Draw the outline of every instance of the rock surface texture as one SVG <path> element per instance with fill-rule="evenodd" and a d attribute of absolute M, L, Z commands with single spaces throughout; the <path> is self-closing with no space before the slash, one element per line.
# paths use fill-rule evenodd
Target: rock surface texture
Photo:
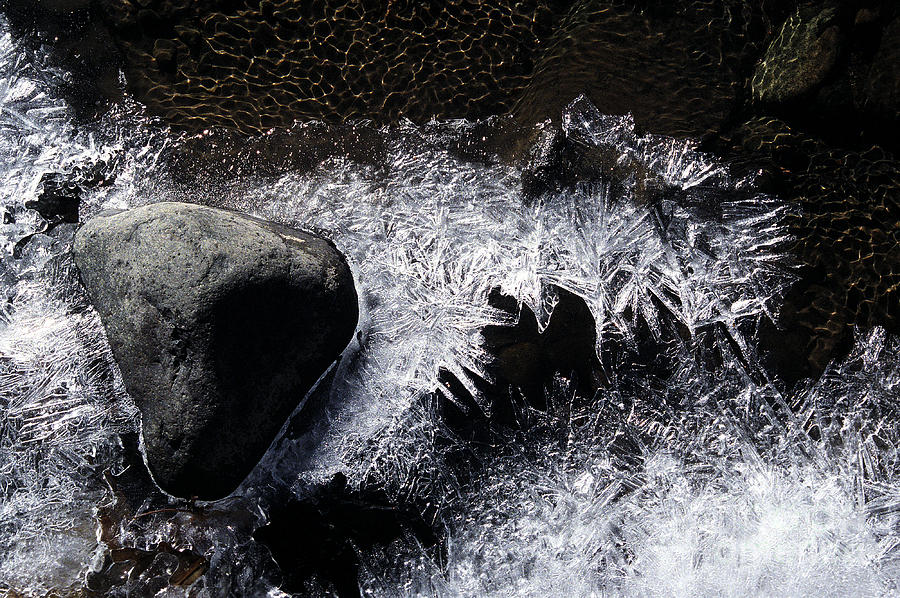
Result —
<path fill-rule="evenodd" d="M 824 8 L 809 7 L 797 11 L 785 22 L 776 38 L 772 41 L 752 78 L 751 85 L 754 98 L 761 102 L 778 103 L 795 100 L 810 92 L 823 83 L 839 58 L 842 34 L 836 23 L 837 11 L 832 7 Z"/>
<path fill-rule="evenodd" d="M 359 307 L 351 273 L 342 255 L 327 240 L 237 213 L 182 203 L 159 203 L 122 212 L 105 212 L 87 222 L 76 235 L 73 254 L 86 288 L 102 320 L 127 389 L 141 409 L 146 456 L 151 472 L 161 488 L 176 496 L 215 499 L 230 494 L 257 463 L 299 401 L 348 343 L 356 326 Z"/>

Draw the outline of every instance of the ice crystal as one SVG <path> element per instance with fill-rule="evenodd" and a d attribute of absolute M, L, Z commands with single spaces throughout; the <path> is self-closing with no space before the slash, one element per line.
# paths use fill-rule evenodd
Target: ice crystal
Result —
<path fill-rule="evenodd" d="M 742 381 L 741 365 L 733 358 L 725 371 L 705 371 L 692 365 L 674 377 L 678 387 L 659 393 L 650 379 L 645 379 L 634 396 L 610 388 L 588 402 L 572 402 L 573 392 L 562 380 L 550 392 L 551 404 L 516 441 L 499 448 L 475 488 L 453 511 L 445 561 L 441 566 L 422 554 L 405 554 L 402 570 L 386 580 L 378 576 L 387 564 L 377 560 L 362 586 L 374 595 L 395 596 L 772 596 L 894 596 L 900 567 L 897 553 L 898 527 L 896 481 L 898 378 L 900 367 L 895 358 L 884 359 L 898 342 L 877 330 L 859 338 L 853 354 L 804 391 L 805 402 L 828 414 L 820 441 L 800 440 L 792 430 L 792 414 L 768 409 L 778 391 Z"/>
<path fill-rule="evenodd" d="M 43 174 L 75 171 L 112 158 L 124 150 L 123 131 L 130 119 L 121 118 L 121 128 L 109 126 L 102 132 L 75 129 L 70 123 L 68 107 L 48 91 L 54 72 L 42 59 L 46 52 L 22 50 L 0 22 L 0 176 L 4 221 L 0 229 L 0 478 L 0 587 L 40 593 L 54 589 L 60 591 L 79 581 L 77 575 L 87 567 L 97 546 L 94 511 L 105 495 L 101 473 L 116 466 L 117 433 L 135 429 L 136 412 L 121 383 L 98 317 L 88 305 L 68 253 L 74 227 L 65 224 L 52 228 L 24 204 L 37 196 Z M 128 160 L 133 165 L 142 159 L 132 155 Z M 135 138 L 139 145 L 149 132 Z"/>
<path fill-rule="evenodd" d="M 521 196 L 522 172 L 510 166 L 469 164 L 434 143 L 426 143 L 420 131 L 385 130 L 394 147 L 380 168 L 358 166 L 344 160 L 328 161 L 312 174 L 286 174 L 270 185 L 236 183 L 224 205 L 295 226 L 315 229 L 330 237 L 352 262 L 366 313 L 359 330 L 360 344 L 333 384 L 332 431 L 324 437 L 318 459 L 308 461 L 323 472 L 349 468 L 364 477 L 376 473 L 385 484 L 401 489 L 412 483 L 410 462 L 417 458 L 434 459 L 422 447 L 434 444 L 415 432 L 435 429 L 426 399 L 432 392 L 445 392 L 438 373 L 448 371 L 478 400 L 476 377 L 489 378 L 488 357 L 480 335 L 485 326 L 511 324 L 511 314 L 491 307 L 488 298 L 493 288 L 513 297 L 547 323 L 560 288 L 584 299 L 596 321 L 598 346 L 612 336 L 630 343 L 642 322 L 659 335 L 664 321 L 673 319 L 692 332 L 717 323 L 733 331 L 742 322 L 765 316 L 772 300 L 790 281 L 782 251 L 786 235 L 782 221 L 786 206 L 776 199 L 735 189 L 724 166 L 695 151 L 691 144 L 635 135 L 630 117 L 601 117 L 583 97 L 566 109 L 564 134 L 581 144 L 592 143 L 639 163 L 647 178 L 658 177 L 660 199 L 650 202 L 636 196 L 648 181 L 589 181 L 527 201 Z M 426 421 L 413 421 L 415 411 Z"/>
<path fill-rule="evenodd" d="M 90 555 L 95 546 L 92 514 L 94 507 L 104 496 L 100 468 L 114 464 L 115 433 L 132 429 L 135 411 L 119 380 L 98 318 L 86 305 L 84 297 L 79 294 L 69 264 L 52 264 L 49 274 L 19 283 L 0 317 L 0 407 L 4 416 L 0 433 L 0 484 L 3 490 L 0 506 L 0 544 L 4 556 L 0 564 L 0 579 L 18 581 L 36 573 L 46 589 L 54 588 L 53 569 L 46 571 L 44 563 L 77 558 L 78 553 Z M 73 289 L 68 297 L 59 287 Z"/>

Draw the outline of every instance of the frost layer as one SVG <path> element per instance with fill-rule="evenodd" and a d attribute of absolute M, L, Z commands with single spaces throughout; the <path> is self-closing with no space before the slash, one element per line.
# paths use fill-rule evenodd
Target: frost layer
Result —
<path fill-rule="evenodd" d="M 366 168 L 341 160 L 327 162 L 310 175 L 286 175 L 268 184 L 258 181 L 236 183 L 225 205 L 269 219 L 324 232 L 348 257 L 354 269 L 365 312 L 359 332 L 360 344 L 345 357 L 332 388 L 331 426 L 313 452 L 280 447 L 324 476 L 338 470 L 351 471 L 351 480 L 377 482 L 401 494 L 422 481 L 417 461 L 440 463 L 441 454 L 423 448 L 434 445 L 438 425 L 427 404 L 432 392 L 448 393 L 438 378 L 443 369 L 458 379 L 486 413 L 491 406 L 481 398 L 473 377 L 490 378 L 481 332 L 486 325 L 509 325 L 517 317 L 489 306 L 491 289 L 499 289 L 533 311 L 545 326 L 560 287 L 584 299 L 595 319 L 599 351 L 610 337 L 631 345 L 642 322 L 658 337 L 664 326 L 681 325 L 691 332 L 717 324 L 741 339 L 740 327 L 761 317 L 790 279 L 781 250 L 786 236 L 781 220 L 786 206 L 777 200 L 747 191 L 729 179 L 726 169 L 684 142 L 635 135 L 631 117 L 604 117 L 583 97 L 572 104 L 564 115 L 564 134 L 575 142 L 611 152 L 630 176 L 627 180 L 594 181 L 527 201 L 522 197 L 522 172 L 512 167 L 473 165 L 451 155 L 428 128 L 403 127 L 385 132 L 393 148 L 383 166 Z M 466 134 L 467 123 L 456 123 L 454 135 Z M 428 470 L 437 477 L 446 471 L 434 464 Z"/>
<path fill-rule="evenodd" d="M 647 378 L 639 395 L 602 391 L 595 402 L 574 406 L 573 393 L 562 381 L 550 392 L 551 404 L 516 441 L 500 449 L 475 489 L 448 517 L 450 532 L 445 563 L 439 565 L 426 556 L 392 553 L 386 558 L 406 558 L 404 567 L 386 582 L 378 573 L 385 562 L 377 560 L 363 586 L 374 595 L 391 596 L 793 596 L 897 596 L 900 573 L 896 451 L 900 443 L 900 365 L 895 357 L 900 341 L 876 330 L 859 337 L 853 353 L 843 363 L 833 364 L 823 378 L 802 391 L 804 420 L 777 406 L 777 390 L 750 384 L 733 354 L 722 370 L 708 371 L 690 366 L 678 375 L 679 385 L 661 394 L 648 389 L 660 386 Z M 817 442 L 795 426 L 823 418 Z"/>
<path fill-rule="evenodd" d="M 47 91 L 56 73 L 42 62 L 43 52 L 31 53 L 16 46 L 0 21 L 0 205 L 3 209 L 3 224 L 0 228 L 0 469 L 0 588 L 41 594 L 51 589 L 61 591 L 78 584 L 97 547 L 95 509 L 106 495 L 101 473 L 116 468 L 118 433 L 135 430 L 136 410 L 126 395 L 97 315 L 89 307 L 68 254 L 73 228 L 65 224 L 51 230 L 36 212 L 24 209 L 24 203 L 37 197 L 43 173 L 69 172 L 120 156 L 125 151 L 122 132 L 130 123 L 124 112 L 110 116 L 121 124 L 77 132 L 69 123 L 67 107 Z M 122 163 L 132 166 L 143 158 L 133 155 Z"/>

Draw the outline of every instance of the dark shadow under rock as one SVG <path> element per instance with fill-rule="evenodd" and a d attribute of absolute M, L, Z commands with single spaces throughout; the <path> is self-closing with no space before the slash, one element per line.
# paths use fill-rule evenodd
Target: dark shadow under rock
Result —
<path fill-rule="evenodd" d="M 334 593 L 341 598 L 360 596 L 358 584 L 359 568 L 358 550 L 367 550 L 377 546 L 385 546 L 398 539 L 408 537 L 427 549 L 435 548 L 439 539 L 428 524 L 415 512 L 401 508 L 377 491 L 353 491 L 347 488 L 346 479 L 342 474 L 336 474 L 330 482 L 315 489 L 302 499 L 291 498 L 270 514 L 270 523 L 254 532 L 254 538 L 268 547 L 284 575 L 282 587 L 286 591 L 303 593 L 313 587 Z"/>

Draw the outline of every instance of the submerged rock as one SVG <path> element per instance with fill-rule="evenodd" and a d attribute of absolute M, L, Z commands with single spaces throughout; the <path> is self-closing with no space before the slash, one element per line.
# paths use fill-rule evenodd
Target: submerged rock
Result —
<path fill-rule="evenodd" d="M 842 34 L 837 22 L 837 10 L 832 7 L 807 7 L 799 10 L 790 16 L 768 48 L 751 81 L 753 95 L 756 100 L 767 103 L 782 103 L 797 99 L 813 91 L 824 81 L 835 65 L 841 52 Z"/>
<path fill-rule="evenodd" d="M 127 388 L 141 409 L 147 462 L 159 486 L 175 496 L 217 499 L 232 493 L 262 456 L 290 413 L 351 338 L 357 319 L 357 298 L 347 261 L 328 241 L 309 234 L 233 212 L 181 203 L 159 203 L 122 212 L 105 212 L 87 222 L 75 238 L 74 257 L 90 297 L 100 315 Z"/>

